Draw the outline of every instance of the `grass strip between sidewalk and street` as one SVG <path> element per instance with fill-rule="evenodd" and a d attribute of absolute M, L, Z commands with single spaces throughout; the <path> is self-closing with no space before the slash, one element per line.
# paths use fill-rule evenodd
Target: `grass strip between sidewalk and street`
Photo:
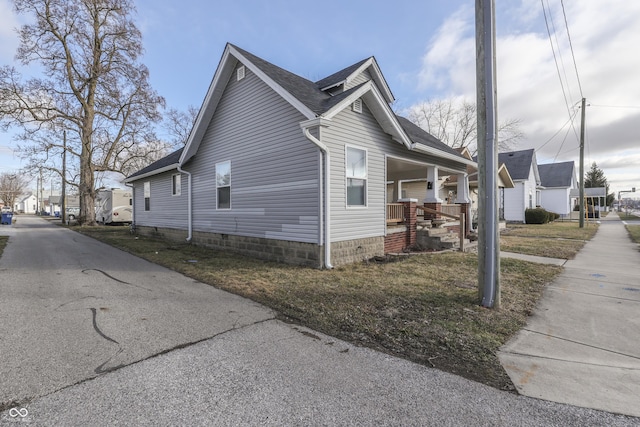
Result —
<path fill-rule="evenodd" d="M 383 262 L 361 262 L 329 270 L 306 268 L 259 260 L 188 244 L 178 244 L 147 236 L 133 236 L 123 227 L 73 227 L 77 231 L 208 284 L 251 299 L 274 309 L 282 320 L 296 323 L 338 338 L 462 376 L 500 389 L 513 390 L 513 385 L 497 359 L 497 351 L 509 338 L 523 327 L 547 284 L 561 271 L 560 267 L 536 264 L 513 259 L 501 259 L 502 309 L 496 310 L 483 308 L 478 305 L 477 274 L 477 255 L 450 252 L 390 258 Z"/>
<path fill-rule="evenodd" d="M 640 225 L 626 225 L 626 228 L 629 234 L 631 239 L 636 243 L 640 244 Z"/>
<path fill-rule="evenodd" d="M 552 258 L 573 259 L 586 242 L 592 238 L 597 231 L 599 225 L 594 222 L 586 223 L 584 227 L 580 228 L 578 222 L 553 222 L 540 225 L 528 224 L 509 224 L 506 229 L 501 232 L 501 250 L 505 251 Z"/>

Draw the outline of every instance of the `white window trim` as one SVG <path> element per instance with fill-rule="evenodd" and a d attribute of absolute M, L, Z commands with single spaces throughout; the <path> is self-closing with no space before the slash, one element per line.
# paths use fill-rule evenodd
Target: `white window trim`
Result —
<path fill-rule="evenodd" d="M 246 74 L 246 70 L 244 65 L 242 65 L 236 69 L 236 75 L 237 81 L 239 81 L 245 78 Z"/>
<path fill-rule="evenodd" d="M 231 196 L 232 176 L 231 178 L 232 172 L 231 174 L 232 168 L 232 163 L 229 159 L 225 161 L 217 162 L 215 163 L 216 193 L 216 210 L 227 211 L 232 209 Z M 225 163 L 229 163 L 229 169 L 230 173 L 229 180 L 229 186 L 218 186 L 217 177 L 218 169 L 218 165 Z M 229 208 L 220 208 L 219 206 L 218 189 L 220 188 L 229 187 Z"/>
<path fill-rule="evenodd" d="M 181 175 L 182 174 L 178 173 L 177 174 L 173 174 L 171 178 L 172 196 L 180 196 L 181 194 Z"/>
<path fill-rule="evenodd" d="M 364 209 L 368 207 L 368 199 L 369 201 L 368 193 L 369 187 L 368 183 L 369 179 L 368 172 L 369 167 L 368 152 L 367 148 L 359 146 L 349 144 L 345 144 L 344 156 L 345 176 L 344 182 L 345 200 L 345 205 L 347 209 Z M 348 148 L 364 151 L 365 155 L 365 178 L 361 178 L 351 177 L 347 175 L 347 156 Z M 348 198 L 348 178 L 360 179 L 364 179 L 365 183 L 364 205 L 349 205 Z"/>
<path fill-rule="evenodd" d="M 147 181 L 143 182 L 143 205 L 144 211 L 149 212 L 151 209 L 150 198 L 151 192 L 150 185 L 150 181 Z M 149 204 L 147 209 L 147 204 L 146 200 L 149 199 Z"/>

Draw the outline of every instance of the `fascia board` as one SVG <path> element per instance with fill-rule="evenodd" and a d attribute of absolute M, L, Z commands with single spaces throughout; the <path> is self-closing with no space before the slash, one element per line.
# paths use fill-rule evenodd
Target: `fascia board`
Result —
<path fill-rule="evenodd" d="M 453 160 L 462 164 L 469 165 L 477 168 L 477 163 L 472 160 L 459 156 L 436 149 L 420 143 L 415 143 L 413 148 L 417 151 L 436 156 L 450 160 Z"/>
<path fill-rule="evenodd" d="M 128 183 L 129 183 L 142 179 L 169 171 L 177 169 L 179 165 L 178 163 L 174 163 L 174 164 L 169 165 L 162 168 L 153 170 L 146 173 L 145 174 L 137 175 L 133 177 L 126 178 L 123 182 Z"/>

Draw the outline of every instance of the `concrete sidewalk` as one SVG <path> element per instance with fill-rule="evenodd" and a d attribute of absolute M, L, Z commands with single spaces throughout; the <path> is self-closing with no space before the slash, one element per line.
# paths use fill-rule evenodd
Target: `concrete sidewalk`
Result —
<path fill-rule="evenodd" d="M 573 259 L 566 262 L 564 272 L 547 288 L 535 312 L 524 329 L 502 348 L 498 356 L 520 394 L 552 401 L 640 417 L 640 252 L 637 244 L 631 242 L 626 229 L 615 212 L 602 219 L 598 232 Z"/>

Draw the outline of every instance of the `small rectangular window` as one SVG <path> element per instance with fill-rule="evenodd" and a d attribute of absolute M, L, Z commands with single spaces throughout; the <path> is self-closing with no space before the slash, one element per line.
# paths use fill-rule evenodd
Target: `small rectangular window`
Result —
<path fill-rule="evenodd" d="M 150 182 L 146 181 L 148 182 L 144 182 L 144 210 L 146 211 L 150 211 Z"/>
<path fill-rule="evenodd" d="M 346 147 L 346 158 L 347 206 L 366 206 L 366 196 L 367 190 L 366 186 L 367 176 L 367 155 L 366 150 L 350 147 Z"/>
<path fill-rule="evenodd" d="M 237 70 L 237 81 L 238 81 L 242 80 L 245 76 L 245 68 L 244 66 L 240 66 Z"/>
<path fill-rule="evenodd" d="M 216 163 L 215 167 L 216 173 L 217 201 L 217 209 L 231 209 L 231 199 L 230 195 L 231 189 L 231 161 L 226 161 L 224 162 Z"/>
<path fill-rule="evenodd" d="M 176 196 L 180 196 L 181 194 L 181 175 L 179 174 L 176 174 L 172 175 L 172 195 Z"/>

